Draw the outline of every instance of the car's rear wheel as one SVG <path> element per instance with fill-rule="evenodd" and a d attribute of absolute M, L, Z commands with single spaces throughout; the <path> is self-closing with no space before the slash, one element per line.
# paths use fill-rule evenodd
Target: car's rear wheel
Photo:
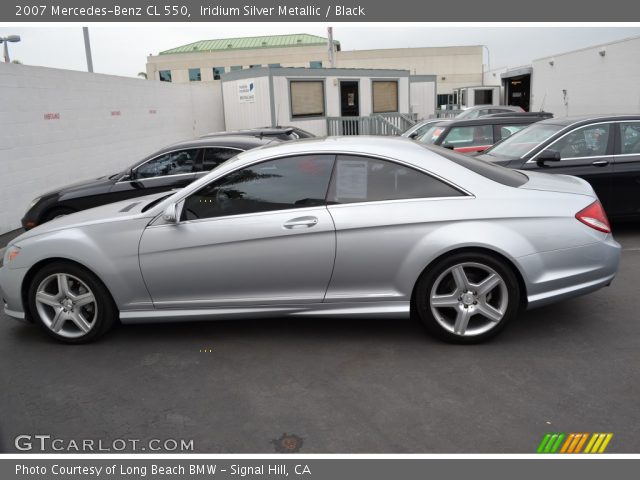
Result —
<path fill-rule="evenodd" d="M 116 321 L 117 309 L 109 293 L 100 280 L 87 270 L 75 264 L 64 262 L 55 262 L 44 267 L 33 276 L 28 293 L 29 308 L 34 319 L 48 334 L 60 341 L 67 343 L 86 343 L 96 339 L 108 331 Z"/>
<path fill-rule="evenodd" d="M 512 269 L 502 260 L 494 256 L 482 253 L 466 253 L 462 252 L 440 260 L 426 270 L 416 285 L 415 302 L 417 313 L 429 332 L 447 341 L 455 343 L 478 343 L 498 334 L 518 312 L 520 303 L 520 289 L 518 281 Z"/>

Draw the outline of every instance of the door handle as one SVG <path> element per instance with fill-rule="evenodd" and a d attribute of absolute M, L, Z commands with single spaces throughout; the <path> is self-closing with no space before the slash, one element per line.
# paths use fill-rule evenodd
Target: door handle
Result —
<path fill-rule="evenodd" d="M 599 166 L 599 167 L 608 165 L 609 163 L 609 161 L 607 160 L 596 160 L 598 161 L 593 161 L 592 164 L 594 166 Z"/>
<path fill-rule="evenodd" d="M 318 218 L 313 216 L 307 216 L 305 217 L 300 217 L 292 219 L 284 223 L 283 227 L 287 229 L 310 228 L 314 226 L 318 223 Z"/>

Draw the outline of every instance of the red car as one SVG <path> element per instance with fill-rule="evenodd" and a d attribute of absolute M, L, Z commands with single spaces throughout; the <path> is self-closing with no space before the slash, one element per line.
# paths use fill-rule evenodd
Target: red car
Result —
<path fill-rule="evenodd" d="M 454 150 L 461 153 L 470 154 L 484 151 L 496 143 L 523 129 L 529 125 L 548 117 L 548 114 L 521 114 L 514 113 L 513 116 L 487 116 L 470 120 L 443 120 L 434 124 L 421 136 L 415 139 L 421 143 L 437 145 Z"/>

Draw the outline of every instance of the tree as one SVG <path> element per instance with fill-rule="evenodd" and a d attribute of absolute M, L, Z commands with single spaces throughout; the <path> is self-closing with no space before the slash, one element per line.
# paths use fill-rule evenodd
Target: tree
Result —
<path fill-rule="evenodd" d="M 146 79 L 148 78 L 146 73 L 144 72 L 140 72 L 136 75 L 139 77 L 144 78 L 142 79 Z"/>

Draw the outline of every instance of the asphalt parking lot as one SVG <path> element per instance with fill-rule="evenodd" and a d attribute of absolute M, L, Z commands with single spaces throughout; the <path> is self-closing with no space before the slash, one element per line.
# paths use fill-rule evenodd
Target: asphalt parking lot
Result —
<path fill-rule="evenodd" d="M 14 439 L 19 434 L 45 434 L 65 439 L 192 439 L 196 452 L 275 453 L 283 434 L 297 437 L 296 449 L 304 453 L 533 453 L 546 432 L 613 432 L 608 453 L 640 452 L 640 286 L 640 225 L 619 225 L 613 229 L 624 250 L 619 274 L 612 286 L 587 296 L 525 313 L 494 341 L 478 346 L 451 346 L 432 339 L 413 321 L 309 320 L 265 320 L 119 327 L 99 343 L 71 347 L 55 343 L 38 331 L 0 314 L 0 429 L 4 451 L 15 452 Z"/>

